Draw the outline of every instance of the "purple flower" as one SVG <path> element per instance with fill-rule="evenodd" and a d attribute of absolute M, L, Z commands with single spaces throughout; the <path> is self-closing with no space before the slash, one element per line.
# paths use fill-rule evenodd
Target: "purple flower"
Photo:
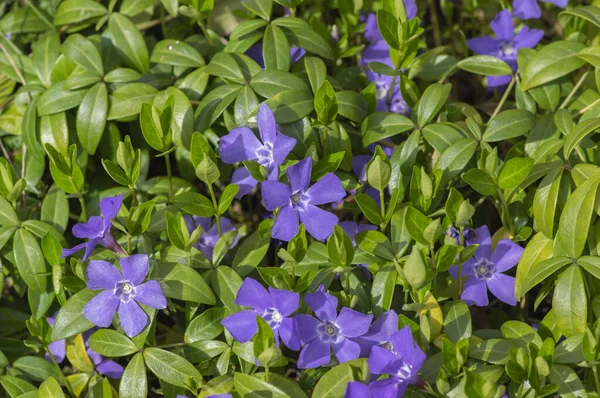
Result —
<path fill-rule="evenodd" d="M 49 343 L 48 348 L 50 352 L 54 357 L 57 363 L 62 363 L 66 356 L 66 342 L 64 339 L 58 341 Z M 51 317 L 46 318 L 50 326 L 53 327 L 55 322 L 56 314 Z M 47 352 L 44 357 L 49 361 L 51 361 L 51 359 Z"/>
<path fill-rule="evenodd" d="M 198 226 L 202 226 L 202 232 L 198 240 L 194 245 L 195 248 L 202 252 L 205 257 L 212 263 L 212 256 L 215 245 L 219 239 L 218 228 L 216 222 L 211 226 L 212 218 L 208 217 L 188 216 L 183 217 L 189 232 L 192 233 Z M 222 231 L 223 234 L 236 230 L 231 221 L 228 218 L 222 217 L 220 219 Z M 239 240 L 239 234 L 235 239 L 231 247 L 235 246 Z"/>
<path fill-rule="evenodd" d="M 300 340 L 296 320 L 290 316 L 299 307 L 299 293 L 269 287 L 268 291 L 258 282 L 251 278 L 246 278 L 239 290 L 235 300 L 236 304 L 252 308 L 252 310 L 244 310 L 229 316 L 222 320 L 222 324 L 235 339 L 243 343 L 247 342 L 257 333 L 258 329 L 256 320 L 258 316 L 262 317 L 269 325 L 273 331 L 278 345 L 280 337 L 286 346 L 293 350 L 300 350 Z"/>
<path fill-rule="evenodd" d="M 368 332 L 354 340 L 360 345 L 361 351 L 360 356 L 365 358 L 369 356 L 373 347 L 377 346 L 385 348 L 391 351 L 395 351 L 392 340 L 392 336 L 398 331 L 398 314 L 393 310 L 389 310 L 381 315 L 371 326 Z"/>
<path fill-rule="evenodd" d="M 316 206 L 334 202 L 343 199 L 345 195 L 340 179 L 332 173 L 328 173 L 317 182 L 309 187 L 312 164 L 312 158 L 308 157 L 285 169 L 290 183 L 289 186 L 278 181 L 267 180 L 262 183 L 262 196 L 266 210 L 272 211 L 281 207 L 275 220 L 272 232 L 272 237 L 284 241 L 289 241 L 297 234 L 300 221 L 304 224 L 308 233 L 318 240 L 322 241 L 332 234 L 334 227 L 338 221 L 337 216 Z"/>
<path fill-rule="evenodd" d="M 144 254 L 137 254 L 120 259 L 121 271 L 107 261 L 91 260 L 86 271 L 87 281 L 87 288 L 91 290 L 104 290 L 86 304 L 83 310 L 83 315 L 92 323 L 105 328 L 111 325 L 115 312 L 118 312 L 120 323 L 127 336 L 132 337 L 140 333 L 148 323 L 148 316 L 138 304 L 142 304 L 157 309 L 164 309 L 168 305 L 158 282 L 151 280 L 142 284 L 149 270 L 148 256 Z"/>
<path fill-rule="evenodd" d="M 462 269 L 462 276 L 468 276 L 461 297 L 468 305 L 484 306 L 488 305 L 487 288 L 496 297 L 503 302 L 510 305 L 516 305 L 516 300 L 514 296 L 515 278 L 501 273 L 515 266 L 519 261 L 524 249 L 509 239 L 500 240 L 493 254 L 490 234 L 486 225 L 477 229 L 477 236 L 472 243 L 480 245 L 472 258 L 464 263 Z M 458 267 L 453 266 L 449 271 L 454 278 L 458 277 Z"/>
<path fill-rule="evenodd" d="M 380 397 L 402 397 L 408 385 L 416 383 L 418 379 L 417 374 L 423 363 L 426 358 L 425 353 L 415 344 L 409 325 L 405 327 L 390 337 L 394 350 L 392 351 L 379 346 L 374 346 L 368 360 L 369 369 L 372 374 L 381 375 L 390 375 L 390 377 L 372 382 L 370 388 L 373 396 Z"/>
<path fill-rule="evenodd" d="M 514 34 L 514 24 L 510 12 L 505 9 L 497 14 L 495 18 L 491 21 L 490 25 L 497 38 L 486 36 L 478 37 L 467 40 L 467 44 L 470 50 L 478 54 L 494 56 L 504 61 L 510 65 L 514 72 L 517 68 L 517 53 L 520 48 L 534 48 L 544 36 L 544 31 L 536 29 L 530 29 L 526 26 L 523 26 L 517 35 Z M 512 77 L 509 75 L 504 76 L 488 76 L 488 87 L 498 87 L 509 83 Z"/>
<path fill-rule="evenodd" d="M 536 0 L 513 0 L 513 16 L 517 18 L 524 19 L 537 19 L 541 17 L 541 11 L 539 6 Z M 556 6 L 564 9 L 568 5 L 568 0 L 540 0 L 547 3 L 553 4 Z"/>
<path fill-rule="evenodd" d="M 259 64 L 261 68 L 265 69 L 265 65 L 263 55 L 263 42 L 258 42 L 248 49 L 245 54 Z M 298 61 L 306 54 L 305 50 L 300 47 L 290 47 L 290 51 L 291 65 Z"/>
<path fill-rule="evenodd" d="M 229 134 L 221 138 L 219 152 L 224 163 L 231 164 L 249 160 L 253 160 L 266 167 L 269 180 L 277 180 L 280 166 L 295 146 L 296 140 L 280 133 L 272 111 L 265 103 L 260 105 L 257 117 L 258 127 L 262 143 L 248 127 L 239 127 L 232 129 Z M 232 177 L 232 182 L 241 188 L 236 195 L 238 199 L 250 192 L 256 186 L 257 182 L 244 167 L 236 170 Z"/>
<path fill-rule="evenodd" d="M 125 255 L 126 254 L 110 233 L 112 225 L 111 220 L 115 218 L 118 213 L 123 201 L 123 194 L 117 196 L 104 198 L 100 202 L 100 208 L 102 216 L 91 216 L 86 223 L 78 223 L 72 228 L 72 232 L 75 237 L 83 239 L 88 238 L 87 242 L 77 245 L 70 249 L 62 249 L 62 258 L 70 256 L 84 248 L 85 252 L 83 259 L 84 263 L 95 248 L 95 246 L 99 244 L 118 253 Z"/>
<path fill-rule="evenodd" d="M 331 361 L 331 349 L 337 359 L 341 363 L 358 358 L 360 354 L 360 345 L 352 340 L 363 335 L 367 332 L 373 316 L 363 314 L 346 307 L 342 308 L 338 316 L 337 309 L 338 299 L 326 292 L 322 284 L 316 292 L 305 294 L 304 301 L 314 312 L 317 318 L 304 314 L 295 315 L 298 323 L 298 328 L 303 346 L 298 362 L 298 368 L 314 368 L 326 365 Z"/>
<path fill-rule="evenodd" d="M 344 398 L 371 398 L 372 394 L 370 388 L 366 385 L 358 381 L 352 381 L 347 384 L 347 387 L 345 391 Z"/>
<path fill-rule="evenodd" d="M 476 243 L 475 241 L 478 235 L 478 232 L 482 227 L 476 230 L 468 227 L 463 228 L 463 238 L 464 246 L 467 246 Z M 460 230 L 454 227 L 450 227 L 446 233 L 450 237 L 456 240 L 456 245 L 460 247 Z"/>

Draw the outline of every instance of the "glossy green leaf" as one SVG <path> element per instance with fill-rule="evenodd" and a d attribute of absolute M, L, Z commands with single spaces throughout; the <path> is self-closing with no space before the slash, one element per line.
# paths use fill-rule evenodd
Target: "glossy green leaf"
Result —
<path fill-rule="evenodd" d="M 147 366 L 158 378 L 176 386 L 186 387 L 191 379 L 200 384 L 202 383 L 202 377 L 196 368 L 184 358 L 171 352 L 159 348 L 151 347 L 144 350 L 143 357 Z"/>
<path fill-rule="evenodd" d="M 583 276 L 581 269 L 577 265 L 572 265 L 565 270 L 559 277 L 555 288 L 552 302 L 553 310 L 556 316 L 557 325 L 562 334 L 568 337 L 586 332 L 587 308 L 588 302 L 585 290 Z"/>
<path fill-rule="evenodd" d="M 92 334 L 89 339 L 89 346 L 96 352 L 107 357 L 119 357 L 129 355 L 139 350 L 134 343 L 127 337 L 122 334 L 110 329 L 100 329 Z"/>
<path fill-rule="evenodd" d="M 499 76 L 512 75 L 512 69 L 507 63 L 496 57 L 487 55 L 477 55 L 466 58 L 457 63 L 457 67 L 466 71 L 487 76 Z"/>

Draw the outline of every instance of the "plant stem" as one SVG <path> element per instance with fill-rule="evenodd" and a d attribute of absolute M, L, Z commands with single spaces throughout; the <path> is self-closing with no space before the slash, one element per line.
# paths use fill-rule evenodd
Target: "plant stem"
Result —
<path fill-rule="evenodd" d="M 596 387 L 597 391 L 600 391 L 600 377 L 598 372 L 598 368 L 597 366 L 593 366 L 592 369 L 594 377 Z"/>
<path fill-rule="evenodd" d="M 81 217 L 85 220 L 87 220 L 87 210 L 85 202 L 83 198 L 81 196 L 78 198 L 81 206 Z"/>
<path fill-rule="evenodd" d="M 55 357 L 48 347 L 48 346 L 43 347 L 50 358 L 52 362 L 57 369 L 59 373 L 64 379 L 64 381 L 68 391 L 72 397 L 76 397 L 77 396 L 74 392 L 69 382 L 64 375 L 62 371 L 62 370 L 57 362 Z"/>
<path fill-rule="evenodd" d="M 9 62 L 11 66 L 17 75 L 20 81 L 23 86 L 26 86 L 26 81 L 23 75 L 17 66 L 14 60 L 4 45 L 0 42 L 0 49 L 4 54 Z M 29 95 L 27 92 L 26 96 L 28 104 L 31 100 Z"/>
<path fill-rule="evenodd" d="M 435 46 L 437 47 L 441 46 L 441 35 L 439 25 L 439 21 L 436 7 L 435 2 L 434 0 L 430 0 L 429 5 L 429 7 L 431 22 L 433 26 L 433 37 Z"/>
<path fill-rule="evenodd" d="M 157 20 L 153 20 L 142 23 L 136 25 L 137 30 L 145 30 L 161 24 L 163 20 L 163 19 L 155 19 Z M 175 18 L 170 16 L 165 18 L 163 22 L 167 22 Z"/>
<path fill-rule="evenodd" d="M 212 184 L 207 184 L 213 205 L 214 209 L 215 209 L 215 213 L 217 213 L 218 206 L 216 198 Z M 220 218 L 218 214 L 216 214 L 216 222 L 218 230 L 219 237 L 223 236 L 222 235 L 222 228 Z"/>
<path fill-rule="evenodd" d="M 587 112 L 587 111 L 591 109 L 600 103 L 600 98 L 583 108 L 579 111 L 577 112 L 576 116 L 580 116 Z"/>
<path fill-rule="evenodd" d="M 352 300 L 352 298 L 350 282 L 349 272 L 348 271 L 345 275 L 346 280 L 345 282 L 346 292 L 348 299 L 348 306 L 349 308 Z"/>
<path fill-rule="evenodd" d="M 161 345 L 157 346 L 157 348 L 170 348 L 183 347 L 187 345 L 187 343 L 183 342 L 179 342 L 181 343 L 177 343 Z"/>
<path fill-rule="evenodd" d="M 130 188 L 131 200 L 131 205 L 137 204 L 137 196 L 135 190 L 135 188 L 131 185 L 128 187 Z"/>
<path fill-rule="evenodd" d="M 382 224 L 386 223 L 385 222 L 385 213 L 386 215 L 385 206 L 384 195 L 384 191 L 383 189 L 379 192 L 380 202 L 381 214 L 382 220 Z"/>
<path fill-rule="evenodd" d="M 490 119 L 491 120 L 498 114 L 503 106 L 509 95 L 515 83 L 516 82 L 514 77 L 513 77 L 510 82 L 507 88 L 502 97 Z"/>
<path fill-rule="evenodd" d="M 558 109 L 562 109 L 568 105 L 572 98 L 584 82 L 590 72 L 588 69 L 579 79 L 569 94 L 562 103 L 559 107 Z"/>
<path fill-rule="evenodd" d="M 391 99 L 398 76 L 396 75 L 393 76 L 392 84 L 388 91 L 387 95 L 386 102 L 388 105 L 390 103 Z"/>
<path fill-rule="evenodd" d="M 214 43 L 208 32 L 205 26 L 204 21 L 199 21 L 197 22 L 203 34 L 211 47 L 215 47 Z"/>
<path fill-rule="evenodd" d="M 172 176 L 170 158 L 170 154 L 168 153 L 166 154 L 165 155 L 165 159 L 167 172 L 168 182 L 168 193 L 169 201 L 171 200 L 172 194 Z"/>
<path fill-rule="evenodd" d="M 508 204 L 506 201 L 502 192 L 498 190 L 498 194 L 503 207 L 503 212 L 505 220 L 507 225 L 505 226 L 508 228 L 511 235 L 514 235 L 516 231 L 514 229 L 514 225 L 511 217 L 510 216 Z"/>

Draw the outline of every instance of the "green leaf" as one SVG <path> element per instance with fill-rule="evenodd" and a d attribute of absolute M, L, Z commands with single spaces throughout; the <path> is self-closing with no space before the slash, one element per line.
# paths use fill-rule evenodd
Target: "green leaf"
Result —
<path fill-rule="evenodd" d="M 406 211 L 405 221 L 405 225 L 408 233 L 414 240 L 424 245 L 429 246 L 429 242 L 424 235 L 424 230 L 426 226 L 430 224 L 430 220 L 418 210 L 412 207 L 408 207 Z"/>
<path fill-rule="evenodd" d="M 472 358 L 477 359 L 494 364 L 503 365 L 508 361 L 509 351 L 513 346 L 506 339 L 490 339 L 484 341 L 469 348 L 469 357 Z"/>
<path fill-rule="evenodd" d="M 25 282 L 29 288 L 38 293 L 42 293 L 46 291 L 47 280 L 47 276 L 43 275 L 46 271 L 46 263 L 41 249 L 37 240 L 31 233 L 24 229 L 19 229 L 15 234 L 13 238 L 13 247 L 15 259 L 15 263 L 21 277 Z"/>
<path fill-rule="evenodd" d="M 95 154 L 97 148 L 102 138 L 108 112 L 108 93 L 105 83 L 96 83 L 87 93 L 83 99 L 78 109 L 76 121 L 76 127 L 78 138 L 82 145 L 91 155 Z"/>
<path fill-rule="evenodd" d="M 444 330 L 447 336 L 456 344 L 459 340 L 464 338 L 468 339 L 471 337 L 472 327 L 471 317 L 469 308 L 462 300 L 447 304 L 444 308 Z"/>
<path fill-rule="evenodd" d="M 78 106 L 82 101 L 86 94 L 87 90 L 68 91 L 61 86 L 54 86 L 54 87 L 46 91 L 38 97 L 37 106 L 38 116 L 44 116 L 54 114 L 65 111 Z"/>
<path fill-rule="evenodd" d="M 16 213 L 11 205 L 5 198 L 0 196 L 0 226 L 6 226 L 15 227 L 19 226 L 20 222 Z"/>
<path fill-rule="evenodd" d="M 403 39 L 399 36 L 402 28 L 399 26 L 399 22 L 396 17 L 385 10 L 382 9 L 377 11 L 376 15 L 377 25 L 380 32 L 382 36 L 385 41 L 392 49 L 399 50 L 400 48 L 400 41 Z"/>
<path fill-rule="evenodd" d="M 258 363 L 265 367 L 276 366 L 276 363 L 282 358 L 282 354 L 278 347 L 275 344 L 275 337 L 273 331 L 269 325 L 261 316 L 257 316 L 256 319 L 258 331 L 254 338 L 253 343 L 254 356 L 257 358 Z"/>
<path fill-rule="evenodd" d="M 500 171 L 498 178 L 498 184 L 500 188 L 505 189 L 515 188 L 521 184 L 525 179 L 533 166 L 534 161 L 530 158 L 512 158 L 505 163 Z"/>
<path fill-rule="evenodd" d="M 488 172 L 480 169 L 473 168 L 464 173 L 461 178 L 478 192 L 483 195 L 495 195 L 497 191 L 496 184 L 493 179 Z"/>
<path fill-rule="evenodd" d="M 3 12 L 3 17 L 0 21 L 0 30 L 4 32 L 10 32 L 14 34 L 23 33 L 31 33 L 44 32 L 48 30 L 48 25 L 43 18 L 29 7 L 24 7 L 22 8 L 16 8 L 5 14 Z"/>
<path fill-rule="evenodd" d="M 239 93 L 236 98 L 234 106 L 234 117 L 235 121 L 238 126 L 244 125 L 248 123 L 248 118 L 252 115 L 254 111 L 259 105 L 259 101 L 256 95 L 250 86 L 245 86 Z"/>
<path fill-rule="evenodd" d="M 158 42 L 154 47 L 150 58 L 150 62 L 163 64 L 187 68 L 198 68 L 206 64 L 203 58 L 193 46 L 181 41 L 168 39 Z"/>
<path fill-rule="evenodd" d="M 361 128 L 363 138 L 362 140 L 364 147 L 378 141 L 383 140 L 412 129 L 415 127 L 413 122 L 408 118 L 400 114 L 389 112 L 378 112 L 368 116 L 363 122 Z"/>
<path fill-rule="evenodd" d="M 164 294 L 168 297 L 181 300 L 213 305 L 216 301 L 215 297 L 208 285 L 199 273 L 191 267 L 180 264 L 162 264 L 156 270 L 156 278 L 159 283 Z"/>
<path fill-rule="evenodd" d="M 245 75 L 233 56 L 229 53 L 224 52 L 220 52 L 213 57 L 206 69 L 207 73 L 225 79 L 230 80 L 237 83 L 244 84 L 246 80 Z"/>
<path fill-rule="evenodd" d="M 142 73 L 148 72 L 149 68 L 148 51 L 143 38 L 140 32 L 127 16 L 117 13 L 112 13 L 109 19 L 108 26 L 113 43 L 119 54 L 128 66 Z"/>
<path fill-rule="evenodd" d="M 583 252 L 587 238 L 595 203 L 596 196 L 600 182 L 600 177 L 595 177 L 586 181 L 578 187 L 568 198 L 560 218 L 558 230 L 554 246 L 554 255 L 559 256 L 566 256 L 572 258 L 578 258 Z"/>
<path fill-rule="evenodd" d="M 209 308 L 200 315 L 192 320 L 188 326 L 185 332 L 184 340 L 189 344 L 199 341 L 213 340 L 223 332 L 223 327 L 221 323 L 226 314 L 226 310 L 223 308 L 214 307 L 216 308 Z"/>
<path fill-rule="evenodd" d="M 58 26 L 63 25 L 77 24 L 88 20 L 106 15 L 109 11 L 101 4 L 92 0 L 66 0 L 61 2 L 54 16 L 54 24 Z"/>
<path fill-rule="evenodd" d="M 228 209 L 239 190 L 239 186 L 235 184 L 230 184 L 225 187 L 219 198 L 217 214 L 219 216 L 225 213 Z"/>
<path fill-rule="evenodd" d="M 152 148 L 160 152 L 163 152 L 167 150 L 165 137 L 168 132 L 163 130 L 160 111 L 154 106 L 148 103 L 144 103 L 141 105 L 140 118 L 140 125 L 145 140 Z"/>
<path fill-rule="evenodd" d="M 230 104 L 231 105 L 238 95 L 243 86 L 238 84 L 229 84 L 220 86 L 213 90 L 204 97 L 198 106 L 196 114 L 195 129 L 199 131 L 204 131 L 214 123 Z"/>
<path fill-rule="evenodd" d="M 351 381 L 356 381 L 367 382 L 369 378 L 369 373 L 366 359 L 362 358 L 347 362 L 333 367 L 322 376 L 315 387 L 312 396 L 314 398 L 335 398 L 343 396 L 346 390 L 347 384 Z"/>
<path fill-rule="evenodd" d="M 234 384 L 236 392 L 243 398 L 259 398 L 263 397 L 276 398 L 291 398 L 286 393 L 273 385 L 259 379 L 259 378 L 236 372 L 234 375 Z"/>
<path fill-rule="evenodd" d="M 563 152 L 565 159 L 568 159 L 572 152 L 579 143 L 585 138 L 595 132 L 600 128 L 600 118 L 592 118 L 580 122 L 571 130 L 569 132 L 564 139 L 564 143 Z"/>
<path fill-rule="evenodd" d="M 241 4 L 247 9 L 256 14 L 266 21 L 269 21 L 272 8 L 273 0 L 243 0 Z"/>
<path fill-rule="evenodd" d="M 368 230 L 357 234 L 355 238 L 356 243 L 359 248 L 378 257 L 391 261 L 394 259 L 394 254 L 391 243 L 385 235 L 378 231 Z"/>
<path fill-rule="evenodd" d="M 50 377 L 44 381 L 40 386 L 38 392 L 38 398 L 66 398 L 59 384 L 54 377 Z"/>
<path fill-rule="evenodd" d="M 533 57 L 528 63 L 523 73 L 522 89 L 525 90 L 550 82 L 570 73 L 582 67 L 586 62 L 577 56 L 580 51 L 585 48 L 584 44 L 573 41 L 555 41 L 545 46 L 538 52 Z"/>
<path fill-rule="evenodd" d="M 459 68 L 470 72 L 487 76 L 499 76 L 512 75 L 512 69 L 507 63 L 496 57 L 487 55 L 475 55 L 467 58 L 459 62 L 456 66 Z"/>
<path fill-rule="evenodd" d="M 418 290 L 424 283 L 426 279 L 427 273 L 427 267 L 425 263 L 425 259 L 419 248 L 415 245 L 413 248 L 411 253 L 408 257 L 402 268 L 402 271 L 406 280 L 413 289 Z"/>
<path fill-rule="evenodd" d="M 116 68 L 109 72 L 104 76 L 104 81 L 107 83 L 124 83 L 133 82 L 141 79 L 142 75 L 138 72 L 132 69 L 128 68 Z"/>
<path fill-rule="evenodd" d="M 130 120 L 130 118 L 139 114 L 143 103 L 151 103 L 158 92 L 156 88 L 148 84 L 142 83 L 131 83 L 122 85 L 112 92 L 109 111 L 107 119 L 110 120 Z"/>
<path fill-rule="evenodd" d="M 147 397 L 148 389 L 148 385 L 145 365 L 144 360 L 144 354 L 140 352 L 131 359 L 127 365 L 121 378 L 119 385 L 119 397 L 124 398 L 142 398 Z"/>
<path fill-rule="evenodd" d="M 487 127 L 482 137 L 485 142 L 494 142 L 506 140 L 523 135 L 531 130 L 535 124 L 535 116 L 528 111 L 519 109 L 512 109 L 501 112 L 489 122 Z"/>
<path fill-rule="evenodd" d="M 318 120 L 325 125 L 329 125 L 336 119 L 338 111 L 338 100 L 335 92 L 329 81 L 325 80 L 316 93 L 314 99 L 314 107 Z"/>
<path fill-rule="evenodd" d="M 88 330 L 95 326 L 92 322 L 88 321 L 83 315 L 82 311 L 85 304 L 95 296 L 98 292 L 89 290 L 84 288 L 69 298 L 59 311 L 52 329 L 52 341 L 58 341 L 70 337 Z"/>
<path fill-rule="evenodd" d="M 304 63 L 305 67 L 313 93 L 316 93 L 326 79 L 327 75 L 327 71 L 326 66 L 322 59 L 317 57 L 304 56 Z"/>
<path fill-rule="evenodd" d="M 36 388 L 30 383 L 19 378 L 9 375 L 0 376 L 0 383 L 6 392 L 11 398 L 15 398 L 25 396 L 26 393 L 36 392 Z"/>
<path fill-rule="evenodd" d="M 50 378 L 58 379 L 62 379 L 62 374 L 54 367 L 52 363 L 43 358 L 34 356 L 23 356 L 15 361 L 13 364 L 13 368 L 17 369 L 30 378 L 36 381 L 40 382 Z"/>
<path fill-rule="evenodd" d="M 587 393 L 583 384 L 573 369 L 566 365 L 559 365 L 557 364 L 550 369 L 549 380 L 552 383 L 560 385 L 557 392 L 561 397 L 568 398 L 574 398 L 587 397 Z"/>
<path fill-rule="evenodd" d="M 309 91 L 309 88 L 303 80 L 294 74 L 289 72 L 274 70 L 269 70 L 267 71 L 263 71 L 252 77 L 250 84 L 251 88 L 255 90 L 256 93 L 266 98 L 270 98 L 280 93 L 291 90 Z"/>
<path fill-rule="evenodd" d="M 273 221 L 269 219 L 262 221 L 257 230 L 249 236 L 244 239 L 237 249 L 232 262 L 233 269 L 241 276 L 246 276 L 263 260 L 269 248 L 271 240 L 271 229 Z"/>
<path fill-rule="evenodd" d="M 51 74 L 52 70 L 60 54 L 60 38 L 57 32 L 41 36 L 35 44 L 32 56 L 33 63 L 37 76 L 45 87 L 48 88 L 52 87 Z"/>
<path fill-rule="evenodd" d="M 61 47 L 61 52 L 71 60 L 85 69 L 96 74 L 101 76 L 104 74 L 102 58 L 95 45 L 85 37 L 77 33 L 69 36 L 67 38 L 63 43 Z"/>
<path fill-rule="evenodd" d="M 338 114 L 350 120 L 361 124 L 368 115 L 368 105 L 366 99 L 359 93 L 352 91 L 341 91 L 336 93 L 338 104 Z"/>
<path fill-rule="evenodd" d="M 176 195 L 171 199 L 173 204 L 186 213 L 202 217 L 211 217 L 215 214 L 215 210 L 210 199 L 198 193 L 192 192 L 183 192 Z"/>
<path fill-rule="evenodd" d="M 581 270 L 578 266 L 572 265 L 565 270 L 559 277 L 554 292 L 552 303 L 552 307 L 555 314 L 558 328 L 565 337 L 569 337 L 586 332 L 586 328 L 588 300 L 586 294 L 583 277 Z"/>
<path fill-rule="evenodd" d="M 600 279 L 600 258 L 591 256 L 585 256 L 578 259 L 577 263 L 589 273 L 593 275 L 595 278 Z"/>
<path fill-rule="evenodd" d="M 369 184 L 379 192 L 383 192 L 390 181 L 392 170 L 391 162 L 380 147 L 378 146 L 373 157 L 369 162 L 366 167 L 367 180 Z"/>
<path fill-rule="evenodd" d="M 272 20 L 272 24 L 280 28 L 285 34 L 291 47 L 300 47 L 311 53 L 315 54 L 330 60 L 334 58 L 332 49 L 328 40 L 325 39 L 320 35 L 304 20 L 296 17 L 283 17 Z"/>
<path fill-rule="evenodd" d="M 446 84 L 434 83 L 427 87 L 422 96 L 418 104 L 417 114 L 418 126 L 423 127 L 427 124 L 436 116 L 447 101 L 452 88 L 452 85 L 448 83 Z"/>
<path fill-rule="evenodd" d="M 184 358 L 178 355 L 162 349 L 153 347 L 149 347 L 144 350 L 143 357 L 148 368 L 160 379 L 176 386 L 183 387 L 187 387 L 191 379 L 198 384 L 202 384 L 202 377 L 196 368 Z"/>
<path fill-rule="evenodd" d="M 558 205 L 563 169 L 557 169 L 552 171 L 543 178 L 536 191 L 534 196 L 533 213 L 536 224 L 539 230 L 550 238 L 554 237 L 555 216 Z"/>
<path fill-rule="evenodd" d="M 263 57 L 266 69 L 269 70 L 275 70 L 288 71 L 291 65 L 290 48 L 288 41 L 283 31 L 274 25 L 268 25 L 265 31 L 263 39 Z"/>
<path fill-rule="evenodd" d="M 210 276 L 210 283 L 216 295 L 225 306 L 227 308 L 232 312 L 236 312 L 242 309 L 240 306 L 234 303 L 238 291 L 242 284 L 242 280 L 238 274 L 232 269 L 226 266 L 219 266 Z"/>
<path fill-rule="evenodd" d="M 547 270 L 555 271 L 570 262 L 565 258 L 560 258 L 550 259 L 553 252 L 553 241 L 545 236 L 542 232 L 538 232 L 527 245 L 522 255 L 517 267 L 515 289 L 515 297 L 519 300 L 524 294 L 551 274 L 546 274 Z M 549 259 L 550 263 L 540 264 Z"/>
<path fill-rule="evenodd" d="M 102 355 L 108 357 L 120 357 L 128 355 L 138 351 L 138 347 L 127 337 L 117 331 L 109 329 L 99 329 L 90 336 L 89 341 L 90 348 Z"/>
<path fill-rule="evenodd" d="M 309 114 L 314 109 L 312 93 L 310 91 L 300 90 L 289 90 L 278 93 L 264 102 L 266 104 L 272 109 L 278 123 L 291 123 L 300 120 Z"/>

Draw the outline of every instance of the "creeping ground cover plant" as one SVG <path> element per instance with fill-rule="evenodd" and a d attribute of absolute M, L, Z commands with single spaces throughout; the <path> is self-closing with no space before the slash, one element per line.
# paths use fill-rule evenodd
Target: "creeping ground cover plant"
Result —
<path fill-rule="evenodd" d="M 215 398 L 427 398 L 600 398 L 600 0 L 0 0 L 0 267 L 3 282 L 0 300 L 0 396 L 12 398 Z"/>

